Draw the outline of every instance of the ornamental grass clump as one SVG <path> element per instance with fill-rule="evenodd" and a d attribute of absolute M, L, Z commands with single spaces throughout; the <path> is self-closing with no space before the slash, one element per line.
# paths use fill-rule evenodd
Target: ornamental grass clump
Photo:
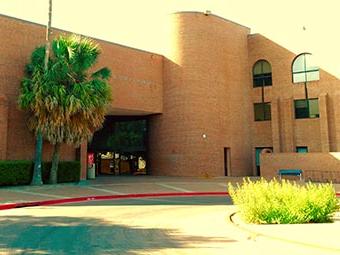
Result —
<path fill-rule="evenodd" d="M 332 184 L 317 184 L 309 183 L 305 185 L 299 185 L 294 182 L 283 180 L 280 182 L 276 180 L 267 181 L 263 179 L 256 181 L 252 181 L 249 179 L 244 179 L 243 183 L 235 186 L 229 183 L 228 188 L 229 193 L 234 203 L 238 208 L 243 219 L 248 223 L 263 224 L 287 224 L 310 223 L 320 223 L 331 222 L 334 214 L 339 208 L 339 202 Z"/>

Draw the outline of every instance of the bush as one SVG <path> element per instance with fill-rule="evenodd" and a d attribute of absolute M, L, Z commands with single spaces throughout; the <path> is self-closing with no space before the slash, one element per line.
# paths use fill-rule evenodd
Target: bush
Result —
<path fill-rule="evenodd" d="M 58 167 L 58 172 L 57 181 L 58 183 L 73 182 L 78 182 L 80 179 L 80 162 L 78 161 L 60 161 Z M 49 180 L 49 176 L 51 168 L 52 163 L 50 162 L 44 162 L 42 168 L 42 174 L 43 182 L 47 184 Z"/>
<path fill-rule="evenodd" d="M 7 161 L 3 160 L 1 161 L 0 162 L 0 184 L 1 186 L 10 185 L 20 185 L 29 184 L 31 180 L 32 176 L 32 161 L 24 160 Z"/>
<path fill-rule="evenodd" d="M 339 203 L 336 197 L 335 191 L 332 184 L 315 184 L 309 183 L 303 186 L 298 185 L 284 180 L 280 183 L 275 179 L 269 182 L 263 179 L 253 182 L 247 179 L 240 186 L 239 183 L 236 187 L 229 183 L 229 192 L 234 203 L 239 209 L 242 217 L 247 223 L 266 224 L 279 224 L 314 223 L 319 223 L 330 222 L 333 215 L 339 208 Z"/>
<path fill-rule="evenodd" d="M 15 160 L 11 161 L 0 161 L 0 186 L 17 185 L 26 185 L 30 184 L 32 178 L 34 165 L 32 161 L 24 160 Z M 78 182 L 80 179 L 80 161 L 60 161 L 58 169 L 58 183 L 71 182 Z M 48 183 L 49 175 L 51 166 L 51 162 L 42 162 L 42 175 L 43 183 Z"/>

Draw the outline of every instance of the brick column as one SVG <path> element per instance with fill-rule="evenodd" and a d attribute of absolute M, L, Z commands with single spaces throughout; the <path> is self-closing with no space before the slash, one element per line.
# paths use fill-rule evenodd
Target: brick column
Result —
<path fill-rule="evenodd" d="M 282 143 L 282 152 L 295 152 L 294 130 L 294 115 L 293 102 L 292 98 L 286 98 L 288 99 L 283 99 L 281 105 L 280 110 L 282 118 L 282 138 L 283 136 Z"/>
<path fill-rule="evenodd" d="M 80 163 L 81 167 L 80 180 L 86 180 L 87 178 L 87 141 L 85 141 L 81 144 L 80 149 Z"/>
<path fill-rule="evenodd" d="M 329 132 L 328 122 L 327 105 L 327 95 L 326 93 L 322 93 L 319 97 L 319 103 L 320 123 L 320 131 L 321 147 L 321 151 L 324 152 L 328 152 L 330 151 Z"/>
<path fill-rule="evenodd" d="M 336 146 L 335 151 L 340 151 L 340 125 L 337 123 L 340 123 L 340 93 L 338 92 L 337 92 L 332 99 L 333 102 L 334 116 L 335 129 L 336 139 Z"/>
<path fill-rule="evenodd" d="M 280 131 L 280 123 L 279 100 L 278 98 L 274 98 L 271 102 L 271 123 L 272 133 L 273 149 L 274 153 L 277 153 L 281 152 Z"/>
<path fill-rule="evenodd" d="M 0 143 L 0 160 L 5 160 L 7 157 L 7 145 L 8 125 L 8 103 L 7 99 L 4 95 L 0 95 L 0 136 L 1 134 Z"/>

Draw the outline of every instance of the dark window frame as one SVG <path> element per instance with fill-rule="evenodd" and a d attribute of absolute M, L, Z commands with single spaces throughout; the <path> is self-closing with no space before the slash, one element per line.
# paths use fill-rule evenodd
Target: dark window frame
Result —
<path fill-rule="evenodd" d="M 260 59 L 254 63 L 252 70 L 253 84 L 253 88 L 255 88 L 265 86 L 272 86 L 272 69 L 271 65 L 268 61 L 264 59 Z M 269 65 L 270 69 L 270 73 L 264 73 L 263 68 L 263 63 L 267 63 Z M 254 74 L 255 67 L 260 64 L 261 66 L 261 73 L 259 74 Z"/>
<path fill-rule="evenodd" d="M 320 78 L 320 71 L 319 67 L 315 67 L 314 69 L 308 69 L 308 65 L 306 63 L 306 55 L 308 55 L 312 56 L 312 54 L 307 52 L 305 52 L 298 55 L 293 59 L 291 67 L 292 79 L 292 83 L 297 84 L 299 84 L 309 82 L 318 81 L 316 80 L 310 80 L 312 81 L 307 80 L 307 74 L 310 73 L 314 73 L 318 72 Z M 304 70 L 300 71 L 294 71 L 294 65 L 297 60 L 302 57 L 304 58 L 304 63 L 303 61 L 304 66 Z M 297 74 L 305 74 L 305 81 L 301 81 L 295 82 L 294 79 L 294 75 Z"/>
<path fill-rule="evenodd" d="M 258 122 L 259 121 L 271 121 L 271 102 L 267 102 L 261 103 L 262 102 L 258 103 L 253 103 L 254 113 L 254 121 Z M 255 106 L 263 107 L 262 109 L 263 109 L 262 115 L 263 119 L 256 118 L 256 113 Z M 269 113 L 269 118 L 266 118 L 267 114 L 266 116 L 266 110 L 267 109 L 263 108 L 267 105 L 269 105 Z"/>
<path fill-rule="evenodd" d="M 296 105 L 297 102 L 308 101 L 305 99 L 295 99 L 294 102 L 294 109 L 295 119 L 315 119 L 320 118 L 319 101 L 319 99 L 317 98 L 310 98 L 309 97 L 308 102 L 306 107 L 301 107 L 297 108 Z M 318 103 L 318 113 L 314 115 L 317 115 L 315 116 L 311 116 L 310 107 L 311 101 L 317 101 Z M 299 109 L 301 110 L 298 110 Z"/>

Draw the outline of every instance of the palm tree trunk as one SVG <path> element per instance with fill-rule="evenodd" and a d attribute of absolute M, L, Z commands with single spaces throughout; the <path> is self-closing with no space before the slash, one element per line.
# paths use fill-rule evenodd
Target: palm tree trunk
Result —
<path fill-rule="evenodd" d="M 51 184 L 55 184 L 57 183 L 58 167 L 60 155 L 60 149 L 61 145 L 60 143 L 56 143 L 54 146 L 54 150 L 52 160 L 52 165 L 50 173 L 49 182 Z"/>
<path fill-rule="evenodd" d="M 40 131 L 38 131 L 36 138 L 36 146 L 35 157 L 33 175 L 31 185 L 41 185 L 43 184 L 42 179 L 41 160 L 42 162 L 42 150 L 43 140 L 42 135 Z"/>
<path fill-rule="evenodd" d="M 42 163 L 41 165 L 42 160 L 43 140 L 42 134 L 40 130 L 38 130 L 36 138 L 36 147 L 34 165 L 33 175 L 31 183 L 31 185 L 41 185 L 43 184 L 42 179 Z M 44 67 L 45 73 L 48 69 L 48 63 L 50 47 L 50 41 L 49 39 L 51 32 L 52 10 L 52 0 L 49 0 L 49 4 L 48 23 L 46 29 L 46 41 L 45 52 Z"/>

